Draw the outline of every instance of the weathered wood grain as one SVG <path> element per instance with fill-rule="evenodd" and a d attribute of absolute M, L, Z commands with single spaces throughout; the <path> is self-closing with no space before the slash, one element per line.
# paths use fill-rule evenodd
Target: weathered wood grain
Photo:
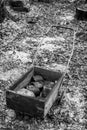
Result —
<path fill-rule="evenodd" d="M 62 75 L 62 73 L 56 71 L 50 70 L 37 66 L 35 66 L 34 69 L 34 74 L 37 75 L 37 74 L 42 76 L 45 80 L 52 81 L 58 80 L 56 81 L 58 81 Z"/>
<path fill-rule="evenodd" d="M 33 71 L 33 66 L 31 66 L 28 71 L 27 73 L 26 73 L 21 77 L 20 78 L 18 81 L 16 81 L 12 87 L 10 87 L 11 90 L 15 90 L 16 91 L 21 88 L 22 88 L 28 84 L 31 79 L 32 75 L 33 77 L 33 73 L 34 69 Z"/>
<path fill-rule="evenodd" d="M 44 110 L 44 100 L 30 97 L 21 95 L 11 91 L 7 91 L 6 93 L 6 97 L 7 107 L 15 110 L 16 111 L 17 111 L 29 114 L 30 115 L 36 115 L 43 116 Z"/>
<path fill-rule="evenodd" d="M 63 73 L 55 72 L 57 71 L 50 70 L 37 66 L 32 66 L 28 69 L 30 70 L 15 83 L 11 88 L 9 88 L 11 89 L 6 91 L 6 99 L 7 107 L 8 107 L 15 110 L 15 111 L 24 112 L 22 113 L 27 113 L 27 114 L 36 116 L 45 117 L 55 101 L 57 97 L 62 81 L 64 76 Z M 38 96 L 40 97 L 33 97 L 21 95 L 16 92 L 18 90 L 21 88 L 25 87 L 30 81 L 33 75 L 40 75 L 45 79 L 43 80 L 51 81 L 55 81 L 56 79 L 57 83 L 54 86 L 52 90 L 49 93 L 46 98 L 45 98 Z"/>
<path fill-rule="evenodd" d="M 46 102 L 45 100 L 45 104 L 44 117 L 45 117 L 52 106 L 56 99 L 58 94 L 59 89 L 61 85 L 63 79 L 63 75 L 60 79 L 51 91 L 47 97 Z"/>

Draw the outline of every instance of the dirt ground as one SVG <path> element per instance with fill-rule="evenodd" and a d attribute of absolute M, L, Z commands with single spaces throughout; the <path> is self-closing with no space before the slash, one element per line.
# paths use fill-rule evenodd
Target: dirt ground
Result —
<path fill-rule="evenodd" d="M 75 2 L 67 0 L 59 0 L 48 4 L 44 3 L 39 3 L 35 2 L 30 5 L 28 0 L 24 0 L 25 4 L 31 10 L 27 13 L 20 14 L 13 12 L 14 17 L 18 17 L 20 19 L 17 21 L 13 21 L 12 19 L 8 18 L 5 19 L 1 26 L 1 32 L 2 36 L 0 40 L 0 130 L 86 130 L 87 128 L 87 105 L 86 107 L 87 101 L 87 61 L 87 36 L 86 38 L 87 32 L 87 21 L 78 21 L 74 18 L 75 12 Z M 41 118 L 36 118 L 21 114 L 16 115 L 14 110 L 8 109 L 6 105 L 6 97 L 5 93 L 8 88 L 27 71 L 31 63 L 42 66 L 53 68 L 56 70 L 60 69 L 64 72 L 69 59 L 73 45 L 73 38 L 75 38 L 75 44 L 74 48 L 73 55 L 69 64 L 67 73 L 64 78 L 61 89 L 61 91 L 64 91 L 64 95 L 59 105 L 57 101 L 53 106 L 44 120 L 39 119 Z M 34 23 L 31 23 L 32 19 L 34 20 Z M 76 32 L 76 36 L 74 36 L 74 31 Z M 56 24 L 59 27 L 55 27 Z"/>

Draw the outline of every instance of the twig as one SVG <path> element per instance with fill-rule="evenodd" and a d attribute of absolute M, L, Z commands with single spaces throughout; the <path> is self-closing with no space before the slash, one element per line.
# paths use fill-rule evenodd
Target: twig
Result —
<path fill-rule="evenodd" d="M 50 26 L 45 34 L 46 36 L 50 30 L 52 26 Z"/>
<path fill-rule="evenodd" d="M 52 27 L 56 27 L 57 29 L 60 28 L 70 29 L 70 30 L 74 31 L 74 29 L 64 26 L 58 25 L 52 25 Z"/>
<path fill-rule="evenodd" d="M 75 30 L 73 29 L 65 26 L 57 25 L 52 25 L 52 26 L 51 25 L 45 34 L 46 36 L 47 34 L 53 26 L 54 27 L 56 27 L 57 29 L 62 28 L 69 29 L 73 31 Z"/>
<path fill-rule="evenodd" d="M 75 42 L 77 30 L 75 32 L 74 30 L 73 40 L 73 44 L 72 51 L 70 55 L 70 57 L 67 64 L 67 70 L 68 68 L 70 63 L 73 55 L 75 46 Z"/>
<path fill-rule="evenodd" d="M 39 51 L 41 44 L 44 38 L 39 42 L 39 44 L 36 51 L 34 55 L 35 55 L 33 59 L 32 64 L 34 65 Z"/>

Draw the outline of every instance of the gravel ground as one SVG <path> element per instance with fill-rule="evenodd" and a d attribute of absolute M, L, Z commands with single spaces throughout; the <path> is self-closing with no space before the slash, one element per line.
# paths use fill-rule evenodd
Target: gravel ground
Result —
<path fill-rule="evenodd" d="M 86 114 L 87 110 L 86 103 L 87 105 L 87 80 L 86 82 L 87 76 L 87 41 L 86 34 L 87 36 L 86 27 L 86 21 L 78 21 L 74 18 L 75 12 L 75 6 L 74 8 L 75 3 L 71 1 L 65 0 L 64 1 L 60 0 L 57 2 L 47 4 L 43 3 L 38 3 L 36 2 L 30 5 L 28 0 L 24 3 L 30 8 L 30 12 L 26 14 L 24 13 L 20 15 L 12 11 L 11 13 L 16 17 L 19 17 L 19 21 L 14 22 L 11 18 L 6 18 L 4 22 L 0 26 L 2 26 L 2 39 L 0 39 L 0 130 L 87 130 L 87 118 Z M 65 76 L 62 84 L 61 91 L 64 91 L 64 95 L 59 105 L 57 101 L 55 103 L 44 120 L 38 118 L 31 117 L 27 115 L 20 114 L 16 115 L 14 111 L 6 107 L 5 93 L 8 88 L 27 71 L 29 67 L 31 62 L 34 62 L 34 64 L 47 67 L 53 67 L 57 70 L 59 66 L 64 66 L 63 69 L 64 72 L 69 59 L 73 45 L 73 37 L 74 33 L 73 29 L 77 31 L 76 33 L 75 46 L 72 58 L 68 68 L 67 74 Z M 65 28 L 56 27 L 54 25 L 62 26 Z M 36 23 L 29 23 L 33 19 Z"/>

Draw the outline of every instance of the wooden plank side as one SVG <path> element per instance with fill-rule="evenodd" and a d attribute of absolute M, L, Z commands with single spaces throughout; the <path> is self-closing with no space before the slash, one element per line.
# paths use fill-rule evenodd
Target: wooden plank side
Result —
<path fill-rule="evenodd" d="M 15 90 L 16 91 L 25 86 L 29 83 L 30 80 L 33 75 L 33 70 L 34 72 L 33 66 L 31 66 L 28 71 L 29 72 L 25 73 L 21 78 L 20 76 L 20 79 L 15 82 L 13 86 L 10 87 L 10 90 Z"/>
<path fill-rule="evenodd" d="M 34 69 L 34 74 L 42 75 L 43 78 L 50 81 L 54 81 L 57 80 L 58 81 L 62 75 L 62 73 L 55 71 L 46 69 L 41 67 L 35 66 Z"/>
<path fill-rule="evenodd" d="M 26 96 L 23 96 L 15 93 L 11 91 L 7 91 L 6 93 L 6 97 L 7 107 L 15 110 L 18 111 L 26 113 L 30 115 L 40 115 L 41 116 L 42 115 L 43 117 L 44 113 L 44 100 L 39 100 L 41 99 L 38 100 L 34 98 Z"/>
<path fill-rule="evenodd" d="M 64 76 L 62 74 L 62 76 L 55 86 L 47 97 L 47 99 L 45 103 L 44 117 L 45 117 L 52 106 L 56 99 L 58 94 L 58 92 L 61 86 L 62 81 Z"/>

